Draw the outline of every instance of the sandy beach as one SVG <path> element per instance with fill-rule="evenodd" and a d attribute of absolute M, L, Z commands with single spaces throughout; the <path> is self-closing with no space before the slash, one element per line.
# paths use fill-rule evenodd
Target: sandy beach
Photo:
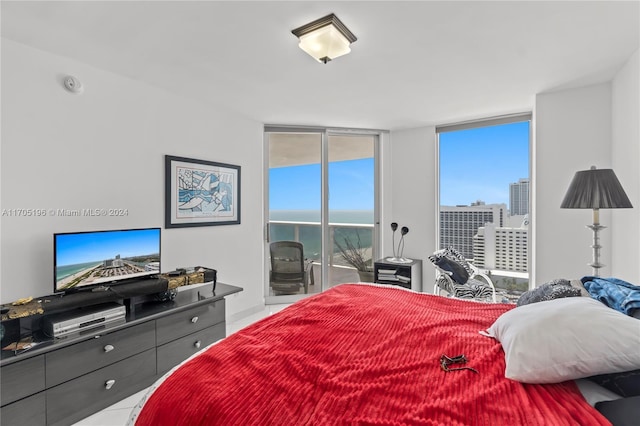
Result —
<path fill-rule="evenodd" d="M 100 266 L 102 265 L 95 265 L 97 266 L 90 267 L 76 273 L 61 280 L 56 283 L 56 287 L 57 289 L 61 289 L 66 288 L 67 285 L 72 282 L 76 279 L 94 270 Z M 90 282 L 86 282 L 82 285 L 90 284 Z"/>

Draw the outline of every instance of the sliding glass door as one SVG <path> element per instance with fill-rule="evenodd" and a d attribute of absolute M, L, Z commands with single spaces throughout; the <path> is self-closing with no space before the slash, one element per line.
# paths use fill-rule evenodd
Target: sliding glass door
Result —
<path fill-rule="evenodd" d="M 268 165 L 267 170 L 268 190 L 266 195 L 267 241 L 266 251 L 267 274 L 265 294 L 267 302 L 276 303 L 293 301 L 305 295 L 320 292 L 322 285 L 322 229 L 321 225 L 322 213 L 322 145 L 323 134 L 317 131 L 297 132 L 278 131 L 265 133 L 267 148 Z M 273 242 L 290 241 L 301 243 L 301 253 L 285 248 L 281 252 L 275 251 Z M 273 277 L 272 271 L 278 268 L 280 263 L 284 269 L 283 277 Z"/>
<path fill-rule="evenodd" d="M 328 140 L 329 157 L 328 172 L 329 242 L 330 246 L 329 253 L 328 284 L 333 285 L 346 282 L 373 282 L 373 261 L 376 247 L 374 243 L 375 203 L 375 154 L 376 138 L 370 135 L 336 135 L 330 134 Z"/>
<path fill-rule="evenodd" d="M 267 303 L 288 303 L 321 291 L 331 286 L 347 282 L 372 281 L 370 271 L 377 252 L 376 235 L 377 200 L 376 193 L 376 154 L 379 137 L 376 133 L 335 131 L 324 129 L 266 127 L 265 132 L 266 172 L 265 211 L 266 221 L 265 244 L 265 294 Z M 285 244 L 272 244 L 283 241 L 292 242 Z M 301 247 L 302 255 L 296 247 Z"/>

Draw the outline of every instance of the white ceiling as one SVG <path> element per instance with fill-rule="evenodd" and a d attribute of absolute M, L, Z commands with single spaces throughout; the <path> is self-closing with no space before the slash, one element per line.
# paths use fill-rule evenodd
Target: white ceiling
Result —
<path fill-rule="evenodd" d="M 409 128 L 531 110 L 537 93 L 609 80 L 639 46 L 640 1 L 531 1 L 447 1 L 337 1 L 255 1 L 95 1 L 1 1 L 1 37 L 65 56 L 237 112 L 264 123 L 387 129 Z M 325 65 L 315 61 L 300 49 L 290 30 L 333 12 L 358 36 L 351 53 Z"/>

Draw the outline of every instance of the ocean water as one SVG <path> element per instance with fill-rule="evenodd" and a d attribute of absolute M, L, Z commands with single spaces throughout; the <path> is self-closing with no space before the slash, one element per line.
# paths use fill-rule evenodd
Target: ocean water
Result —
<path fill-rule="evenodd" d="M 305 257 L 320 261 L 321 245 L 320 211 L 302 210 L 290 210 L 288 211 L 270 211 L 270 220 L 275 221 L 307 222 L 316 223 L 312 225 L 270 224 L 270 241 L 296 240 L 296 226 L 298 231 L 299 241 L 303 243 Z M 334 239 L 344 245 L 348 239 L 357 248 L 372 249 L 373 228 L 341 226 L 334 228 Z M 363 210 L 344 210 L 330 212 L 330 224 L 341 224 L 373 225 L 373 211 Z M 340 263 L 340 249 L 334 245 L 332 253 L 337 254 L 336 263 Z"/>
<path fill-rule="evenodd" d="M 78 264 L 67 265 L 56 267 L 56 281 L 59 281 L 65 278 L 83 270 L 100 264 L 103 262 L 90 262 Z"/>
<path fill-rule="evenodd" d="M 330 210 L 329 215 L 329 223 L 362 224 L 374 224 L 374 214 L 373 210 Z M 272 210 L 270 213 L 270 220 L 279 221 L 312 222 L 320 222 L 321 213 L 320 210 Z"/>

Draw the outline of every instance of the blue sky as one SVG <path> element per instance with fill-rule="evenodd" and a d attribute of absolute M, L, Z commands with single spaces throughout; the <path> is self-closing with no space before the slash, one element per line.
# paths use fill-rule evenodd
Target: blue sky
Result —
<path fill-rule="evenodd" d="M 496 203 L 509 203 L 509 184 L 517 182 L 520 178 L 529 178 L 529 122 L 514 123 L 445 133 L 440 133 L 440 204 L 449 206 L 462 204 L 467 205 L 479 199 L 489 204 Z"/>
<path fill-rule="evenodd" d="M 71 234 L 58 234 L 56 241 L 56 266 L 62 266 L 111 259 L 120 254 L 122 258 L 132 256 L 160 253 L 160 229 L 148 229 L 146 230 L 112 231 Z"/>
<path fill-rule="evenodd" d="M 374 173 L 373 158 L 333 162 L 329 165 L 330 209 L 341 210 L 373 210 L 374 202 Z M 270 181 L 270 210 L 320 210 L 320 175 L 321 171 L 320 164 L 275 168 L 271 169 L 269 177 Z"/>
<path fill-rule="evenodd" d="M 488 203 L 509 203 L 509 184 L 529 176 L 529 121 L 509 124 L 452 132 L 440 133 L 440 165 L 441 205 L 467 205 L 478 200 Z M 320 164 L 276 168 L 270 170 L 270 188 L 269 201 L 271 210 L 320 210 Z M 373 210 L 374 194 L 373 183 L 374 179 L 373 158 L 330 163 L 330 210 Z M 420 188 L 415 188 L 417 196 Z"/>

